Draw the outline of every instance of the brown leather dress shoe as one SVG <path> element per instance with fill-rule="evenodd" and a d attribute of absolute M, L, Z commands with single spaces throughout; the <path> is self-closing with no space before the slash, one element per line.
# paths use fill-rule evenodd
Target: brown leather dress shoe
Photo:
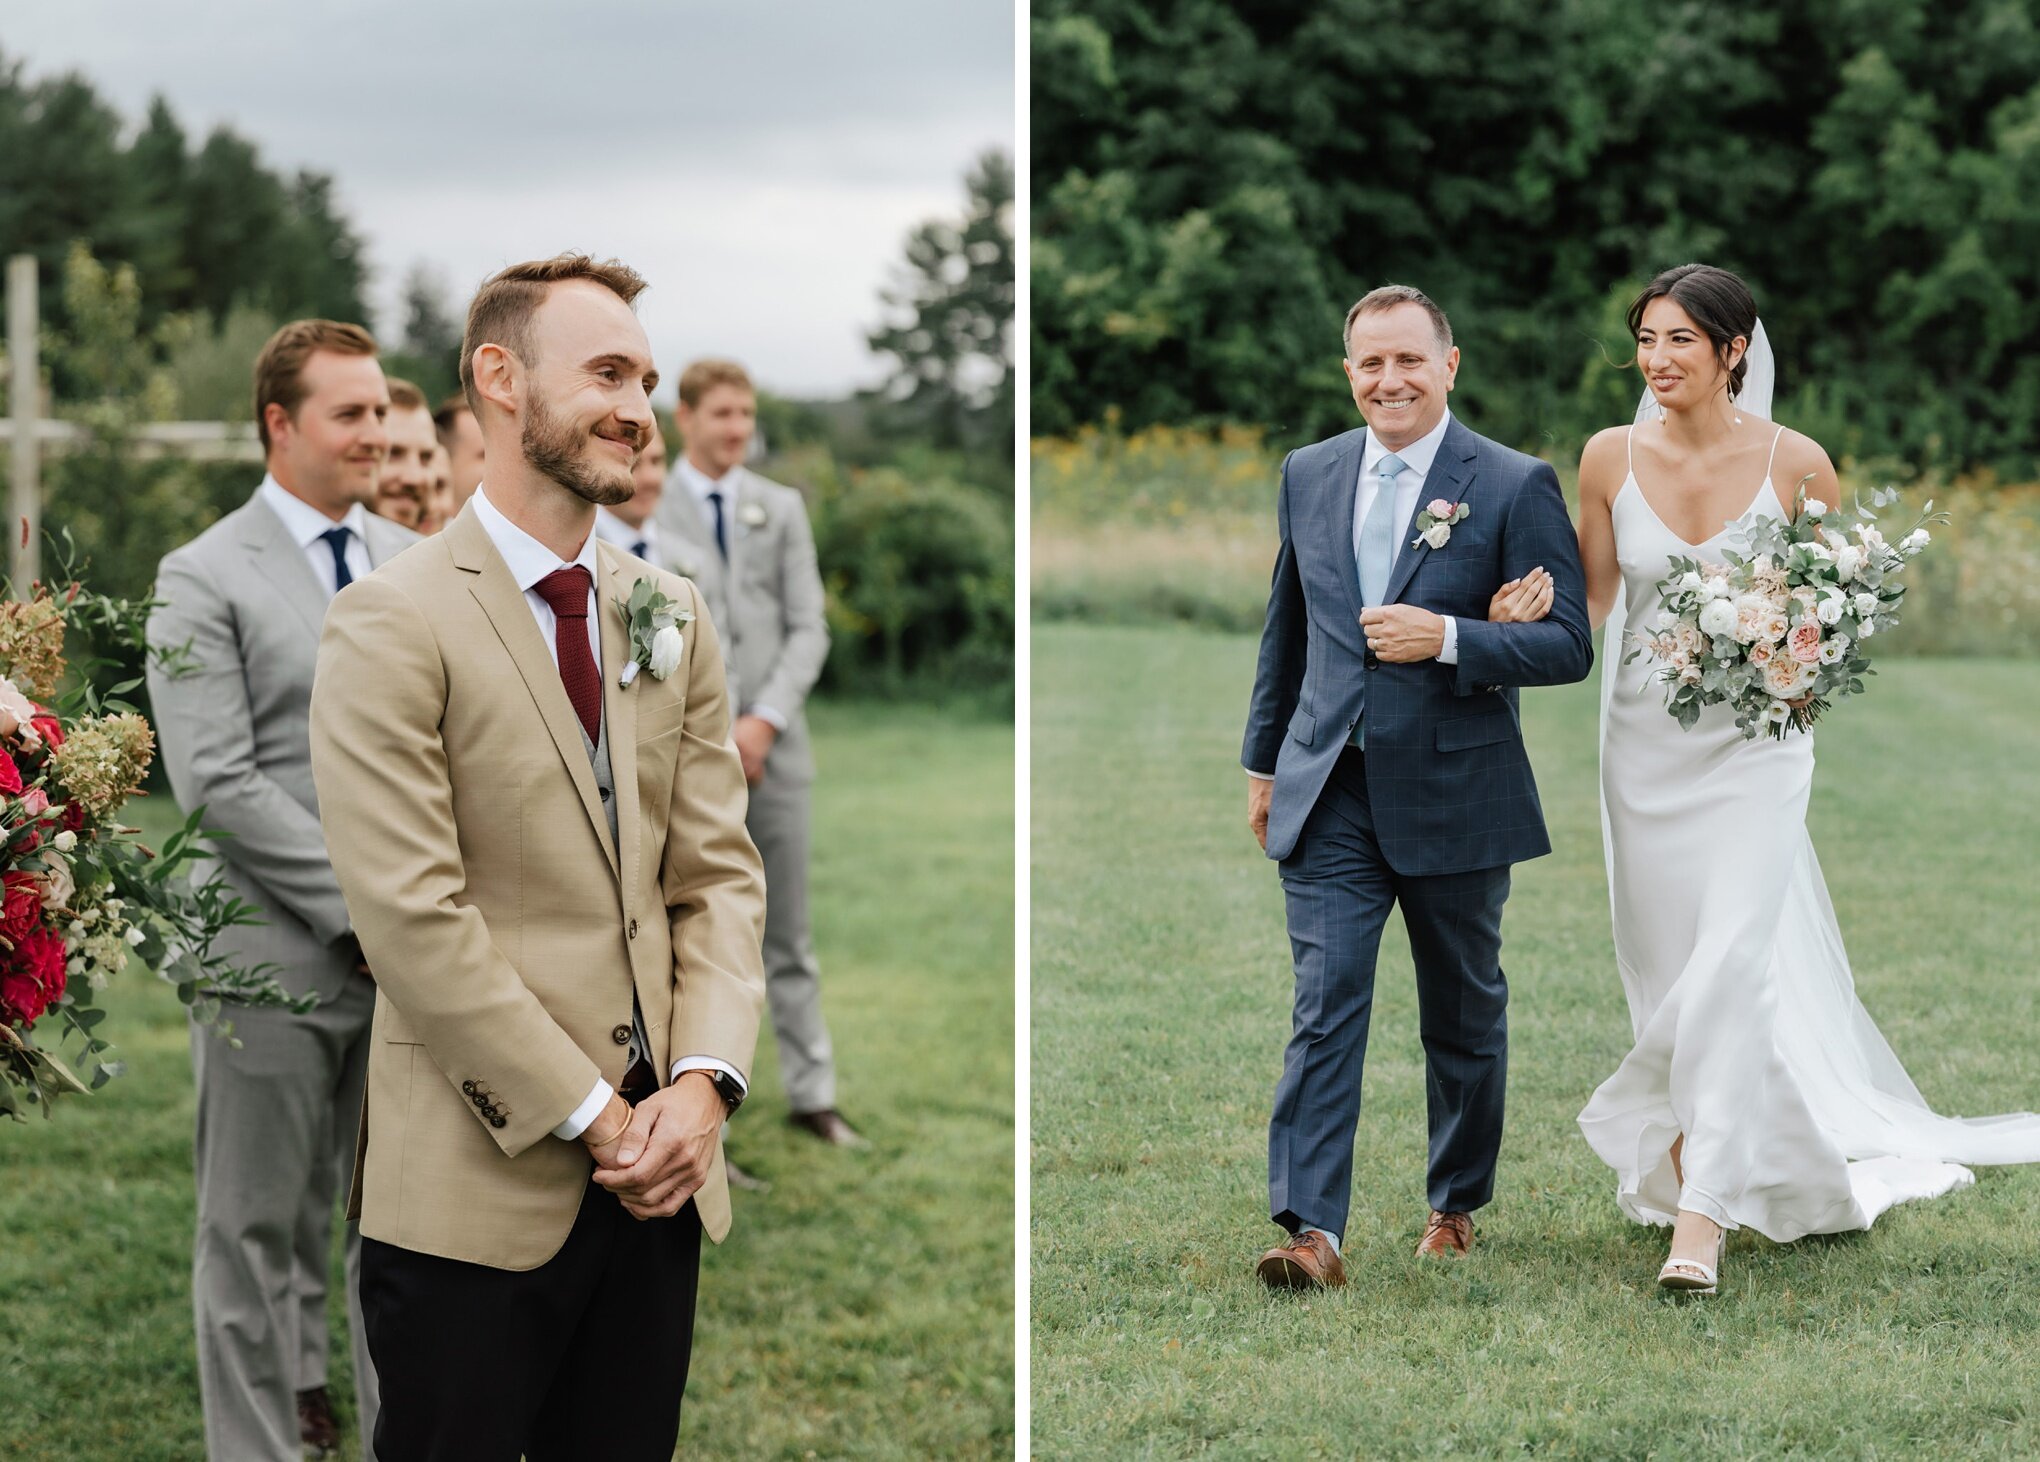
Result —
<path fill-rule="evenodd" d="M 1433 1210 L 1416 1249 L 1417 1257 L 1434 1257 L 1456 1258 L 1465 1256 L 1472 1246 L 1474 1234 L 1471 1216 L 1465 1213 L 1447 1213 Z"/>
<path fill-rule="evenodd" d="M 868 1148 L 870 1143 L 852 1128 L 839 1112 L 832 1108 L 809 1112 L 796 1112 L 789 1115 L 789 1123 L 835 1146 L 855 1149 Z"/>
<path fill-rule="evenodd" d="M 1341 1258 L 1323 1234 L 1307 1229 L 1293 1235 L 1283 1243 L 1265 1252 L 1256 1264 L 1256 1274 L 1269 1288 L 1312 1289 L 1343 1286 L 1347 1281 Z"/>
<path fill-rule="evenodd" d="M 297 1392 L 296 1396 L 301 1442 L 310 1456 L 321 1458 L 338 1456 L 340 1433 L 326 1388 L 322 1386 Z"/>

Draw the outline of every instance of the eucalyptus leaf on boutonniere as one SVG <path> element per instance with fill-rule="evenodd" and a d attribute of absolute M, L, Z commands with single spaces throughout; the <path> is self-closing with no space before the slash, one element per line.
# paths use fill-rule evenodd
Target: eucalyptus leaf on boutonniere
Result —
<path fill-rule="evenodd" d="M 1464 502 L 1452 503 L 1436 498 L 1424 507 L 1416 516 L 1417 537 L 1411 540 L 1411 547 L 1423 542 L 1433 549 L 1442 549 L 1450 539 L 1452 527 L 1470 516 L 1470 509 Z"/>
<path fill-rule="evenodd" d="M 628 688 L 641 669 L 648 669 L 656 679 L 665 680 L 675 671 L 683 657 L 684 645 L 680 627 L 694 619 L 694 613 L 661 594 L 649 577 L 636 580 L 628 600 L 618 598 L 615 602 L 629 627 L 633 657 L 619 674 L 619 688 Z"/>

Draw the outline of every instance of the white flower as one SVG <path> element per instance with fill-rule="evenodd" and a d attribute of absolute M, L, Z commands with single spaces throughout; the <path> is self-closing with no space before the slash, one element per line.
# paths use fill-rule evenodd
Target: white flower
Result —
<path fill-rule="evenodd" d="M 1828 593 L 1822 595 L 1815 610 L 1816 617 L 1822 625 L 1831 626 L 1837 624 L 1848 606 L 1848 598 L 1842 594 Z"/>
<path fill-rule="evenodd" d="M 1826 505 L 1819 500 L 1809 498 L 1804 504 L 1804 514 L 1811 519 L 1818 519 L 1824 516 L 1828 509 Z"/>
<path fill-rule="evenodd" d="M 1680 577 L 1674 586 L 1677 591 L 1683 593 L 1690 593 L 1702 590 L 1704 581 L 1697 572 L 1689 570 Z"/>
<path fill-rule="evenodd" d="M 1820 649 L 1820 660 L 1822 664 L 1836 664 L 1845 658 L 1851 645 L 1847 635 L 1837 635 L 1824 640 Z"/>
<path fill-rule="evenodd" d="M 1859 540 L 1865 549 L 1880 555 L 1887 550 L 1887 544 L 1880 530 L 1873 526 L 1863 525 L 1858 530 Z"/>
<path fill-rule="evenodd" d="M 1923 526 L 1907 535 L 1900 543 L 1900 551 L 1909 557 L 1917 555 L 1929 544 L 1931 535 Z"/>
<path fill-rule="evenodd" d="M 1839 579 L 1844 582 L 1851 580 L 1861 571 L 1865 562 L 1865 553 L 1863 549 L 1854 545 L 1845 545 L 1836 551 L 1834 559 Z"/>
<path fill-rule="evenodd" d="M 1739 618 L 1733 600 L 1728 598 L 1712 598 L 1702 608 L 1699 615 L 1699 626 L 1702 632 L 1712 637 L 1734 635 Z"/>
<path fill-rule="evenodd" d="M 68 853 L 74 850 L 77 844 L 77 836 L 75 832 L 67 829 L 57 833 L 53 840 L 54 845 L 58 851 Z"/>
<path fill-rule="evenodd" d="M 1442 549 L 1449 540 L 1451 533 L 1450 525 L 1442 522 L 1433 525 L 1422 533 L 1421 538 L 1433 549 Z"/>
<path fill-rule="evenodd" d="M 1671 630 L 1678 622 L 1678 615 L 1667 608 L 1661 608 L 1656 617 L 1656 627 L 1661 630 Z"/>
<path fill-rule="evenodd" d="M 42 901 L 44 908 L 56 908 L 66 906 L 76 890 L 73 874 L 66 864 L 59 862 L 52 864 L 44 875 Z"/>
<path fill-rule="evenodd" d="M 1829 562 L 1834 559 L 1834 554 L 1826 545 L 1817 541 L 1809 541 L 1803 545 L 1806 550 L 1816 561 Z"/>
<path fill-rule="evenodd" d="M 1725 600 L 1734 598 L 1734 591 L 1725 576 L 1715 575 L 1704 580 L 1704 593 L 1709 600 Z"/>
<path fill-rule="evenodd" d="M 145 941 L 145 936 L 142 930 L 136 927 L 130 927 L 124 936 L 125 942 L 132 947 L 138 947 Z"/>
<path fill-rule="evenodd" d="M 655 677 L 662 681 L 670 676 L 679 665 L 683 655 L 683 642 L 681 633 L 677 626 L 670 625 L 657 631 L 653 637 L 650 649 L 650 670 Z"/>
<path fill-rule="evenodd" d="M 1874 619 L 1864 618 L 1859 625 L 1859 637 L 1866 639 L 1875 633 L 1876 627 Z"/>
<path fill-rule="evenodd" d="M 1681 667 L 1678 676 L 1679 683 L 1683 685 L 1696 685 L 1702 682 L 1703 673 L 1699 666 L 1689 664 Z"/>
<path fill-rule="evenodd" d="M 1847 540 L 1843 535 L 1832 529 L 1824 528 L 1820 530 L 1822 540 L 1828 548 L 1838 553 L 1847 545 Z"/>
<path fill-rule="evenodd" d="M 1857 616 L 1866 619 L 1877 611 L 1879 601 L 1875 593 L 1861 592 L 1854 596 L 1853 607 Z"/>
<path fill-rule="evenodd" d="M 1764 712 L 1763 720 L 1773 724 L 1785 724 L 1791 719 L 1792 709 L 1784 700 L 1773 700 Z"/>

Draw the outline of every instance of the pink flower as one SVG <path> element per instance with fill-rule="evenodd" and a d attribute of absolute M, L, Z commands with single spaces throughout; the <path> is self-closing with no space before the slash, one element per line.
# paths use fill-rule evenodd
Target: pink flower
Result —
<path fill-rule="evenodd" d="M 1758 641 L 1749 646 L 1747 657 L 1751 663 L 1760 667 L 1767 665 L 1774 655 L 1770 643 Z"/>
<path fill-rule="evenodd" d="M 1803 664 L 1814 664 L 1820 660 L 1821 628 L 1817 621 L 1808 620 L 1793 628 L 1787 638 L 1787 648 L 1793 660 Z"/>
<path fill-rule="evenodd" d="M 1426 510 L 1433 518 L 1442 519 L 1450 517 L 1454 510 L 1454 505 L 1441 498 L 1432 500 L 1427 506 Z"/>
<path fill-rule="evenodd" d="M 38 713 L 36 706 L 5 675 L 0 675 L 0 737 L 15 735 L 22 727 L 27 726 Z"/>

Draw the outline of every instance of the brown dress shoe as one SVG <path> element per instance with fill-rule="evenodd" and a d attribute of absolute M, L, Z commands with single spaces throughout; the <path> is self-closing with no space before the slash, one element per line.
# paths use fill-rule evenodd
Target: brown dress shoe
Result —
<path fill-rule="evenodd" d="M 340 1433 L 326 1388 L 322 1386 L 297 1392 L 296 1396 L 301 1442 L 310 1455 L 321 1458 L 338 1456 Z"/>
<path fill-rule="evenodd" d="M 1323 1234 L 1307 1229 L 1293 1235 L 1283 1243 L 1265 1252 L 1257 1263 L 1256 1274 L 1269 1288 L 1313 1289 L 1343 1286 L 1347 1281 L 1341 1258 Z"/>
<path fill-rule="evenodd" d="M 1433 1210 L 1416 1249 L 1417 1257 L 1464 1257 L 1471 1248 L 1474 1234 L 1471 1216 L 1465 1213 L 1447 1213 Z"/>
<path fill-rule="evenodd" d="M 852 1128 L 836 1109 L 824 1109 L 820 1111 L 791 1113 L 789 1123 L 835 1146 L 856 1149 L 869 1148 L 869 1142 Z"/>

